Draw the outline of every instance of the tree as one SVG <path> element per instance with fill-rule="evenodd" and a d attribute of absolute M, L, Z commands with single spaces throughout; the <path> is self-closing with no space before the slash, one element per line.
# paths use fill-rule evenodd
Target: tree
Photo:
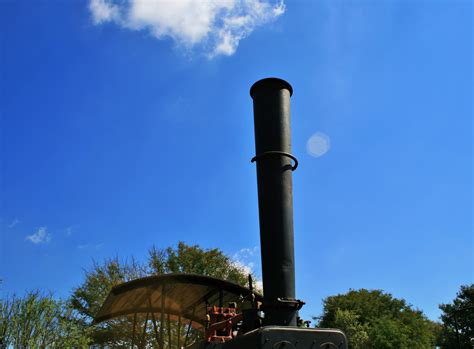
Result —
<path fill-rule="evenodd" d="M 443 323 L 441 334 L 442 347 L 447 349 L 472 348 L 471 341 L 474 337 L 474 284 L 461 286 L 460 289 L 452 303 L 448 304 L 440 304 L 439 307 L 442 311 L 441 319 Z"/>
<path fill-rule="evenodd" d="M 352 349 L 361 349 L 366 347 L 368 340 L 368 334 L 369 326 L 366 324 L 361 324 L 359 320 L 359 315 L 350 310 L 346 310 L 336 309 L 333 327 L 342 330 L 350 340 Z"/>
<path fill-rule="evenodd" d="M 18 298 L 14 296 L 9 299 L 5 299 L 0 300 L 0 348 L 12 348 L 16 349 L 31 348 L 82 348 L 87 347 L 89 341 L 87 328 L 82 328 L 75 317 L 72 309 L 66 302 L 54 300 L 51 296 L 43 296 L 37 291 L 32 291 L 22 298 Z"/>
<path fill-rule="evenodd" d="M 12 316 L 13 310 L 13 305 L 14 299 L 1 299 L 0 302 L 0 349 L 5 349 L 11 344 L 11 340 L 12 332 L 11 326 L 13 315 Z"/>
<path fill-rule="evenodd" d="M 164 249 L 151 248 L 148 252 L 148 257 L 145 263 L 140 263 L 133 259 L 129 262 L 121 261 L 117 258 L 107 260 L 101 265 L 94 263 L 92 270 L 86 272 L 84 283 L 74 290 L 71 299 L 74 308 L 80 315 L 84 325 L 91 325 L 94 316 L 100 308 L 112 287 L 121 283 L 145 276 L 173 273 L 191 273 L 210 276 L 228 280 L 243 285 L 247 285 L 248 277 L 244 270 L 235 263 L 219 249 L 203 249 L 196 245 L 191 246 L 181 242 L 175 248 L 171 247 Z M 143 333 L 141 342 L 136 343 L 140 348 L 157 343 L 154 334 L 156 330 L 147 320 L 147 316 L 138 314 L 137 318 L 131 317 L 118 318 L 99 325 L 94 328 L 91 335 L 94 343 L 103 346 L 130 348 L 134 322 L 136 333 Z M 170 321 L 166 319 L 164 324 L 154 321 L 160 325 L 169 327 L 171 335 L 166 340 L 176 346 L 178 335 L 182 344 L 182 338 L 188 330 L 186 326 L 176 321 Z M 198 333 L 190 329 L 192 338 L 197 338 Z"/>
<path fill-rule="evenodd" d="M 220 250 L 216 248 L 205 250 L 196 245 L 190 246 L 180 241 L 176 249 L 169 247 L 164 250 L 157 250 L 154 246 L 149 250 L 148 273 L 152 275 L 157 275 L 171 273 L 192 273 L 202 275 L 210 276 L 231 281 L 247 287 L 248 280 L 248 276 L 242 268 L 234 262 Z"/>
<path fill-rule="evenodd" d="M 424 316 L 421 311 L 412 309 L 403 299 L 396 299 L 391 295 L 380 290 L 371 290 L 362 289 L 358 290 L 351 290 L 347 293 L 328 297 L 323 301 L 323 314 L 319 319 L 318 327 L 342 328 L 348 338 L 350 348 L 386 349 L 433 348 L 435 343 L 435 336 L 433 332 L 433 323 Z"/>

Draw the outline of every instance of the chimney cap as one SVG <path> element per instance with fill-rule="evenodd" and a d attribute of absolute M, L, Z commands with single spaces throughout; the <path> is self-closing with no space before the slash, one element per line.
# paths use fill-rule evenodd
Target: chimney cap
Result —
<path fill-rule="evenodd" d="M 272 89 L 287 89 L 290 93 L 290 97 L 293 93 L 293 89 L 291 85 L 286 81 L 282 79 L 273 77 L 269 77 L 271 78 L 266 78 L 259 80 L 253 84 L 251 88 L 250 89 L 250 96 L 253 98 L 257 89 L 263 89 L 261 88 Z"/>

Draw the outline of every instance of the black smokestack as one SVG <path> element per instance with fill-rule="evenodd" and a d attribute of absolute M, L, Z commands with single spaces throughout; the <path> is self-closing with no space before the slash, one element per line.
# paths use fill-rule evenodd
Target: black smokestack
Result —
<path fill-rule="evenodd" d="M 264 302 L 263 306 L 265 315 L 264 324 L 269 325 L 296 326 L 297 311 L 301 306 L 301 302 L 295 299 L 294 235 L 293 224 L 292 173 L 297 164 L 296 160 L 291 154 L 290 111 L 290 98 L 292 94 L 292 87 L 288 82 L 275 78 L 268 78 L 256 82 L 250 89 L 250 94 L 253 99 L 256 155 L 252 160 L 257 162 L 258 199 L 259 204 L 260 234 L 264 296 Z"/>

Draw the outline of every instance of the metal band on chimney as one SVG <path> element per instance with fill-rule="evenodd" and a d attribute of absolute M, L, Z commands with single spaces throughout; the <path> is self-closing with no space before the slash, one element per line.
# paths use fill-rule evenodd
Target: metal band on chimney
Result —
<path fill-rule="evenodd" d="M 251 160 L 252 163 L 265 157 L 274 155 L 278 155 L 285 156 L 290 158 L 294 161 L 294 165 L 291 167 L 292 171 L 295 171 L 296 170 L 298 166 L 298 162 L 297 158 L 293 155 L 289 153 L 280 151 L 268 151 L 261 154 L 254 156 Z"/>

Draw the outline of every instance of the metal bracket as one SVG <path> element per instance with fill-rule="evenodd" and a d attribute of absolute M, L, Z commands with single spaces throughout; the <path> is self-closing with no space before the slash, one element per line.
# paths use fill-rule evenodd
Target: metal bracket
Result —
<path fill-rule="evenodd" d="M 270 302 L 264 302 L 263 307 L 264 312 L 266 307 L 267 308 L 293 308 L 297 310 L 301 309 L 305 303 L 304 301 L 298 299 L 290 298 L 281 298 L 279 297 L 274 300 Z"/>
<path fill-rule="evenodd" d="M 284 156 L 291 158 L 294 162 L 294 164 L 291 169 L 293 171 L 295 171 L 298 166 L 298 162 L 297 158 L 293 155 L 289 153 L 281 151 L 267 151 L 253 157 L 251 160 L 252 163 L 264 157 L 275 155 L 279 155 Z"/>
<path fill-rule="evenodd" d="M 296 299 L 290 298 L 277 298 L 277 302 L 278 302 L 283 305 L 284 304 L 288 306 L 289 307 L 294 307 L 298 310 L 300 310 L 305 303 L 304 301 Z"/>

